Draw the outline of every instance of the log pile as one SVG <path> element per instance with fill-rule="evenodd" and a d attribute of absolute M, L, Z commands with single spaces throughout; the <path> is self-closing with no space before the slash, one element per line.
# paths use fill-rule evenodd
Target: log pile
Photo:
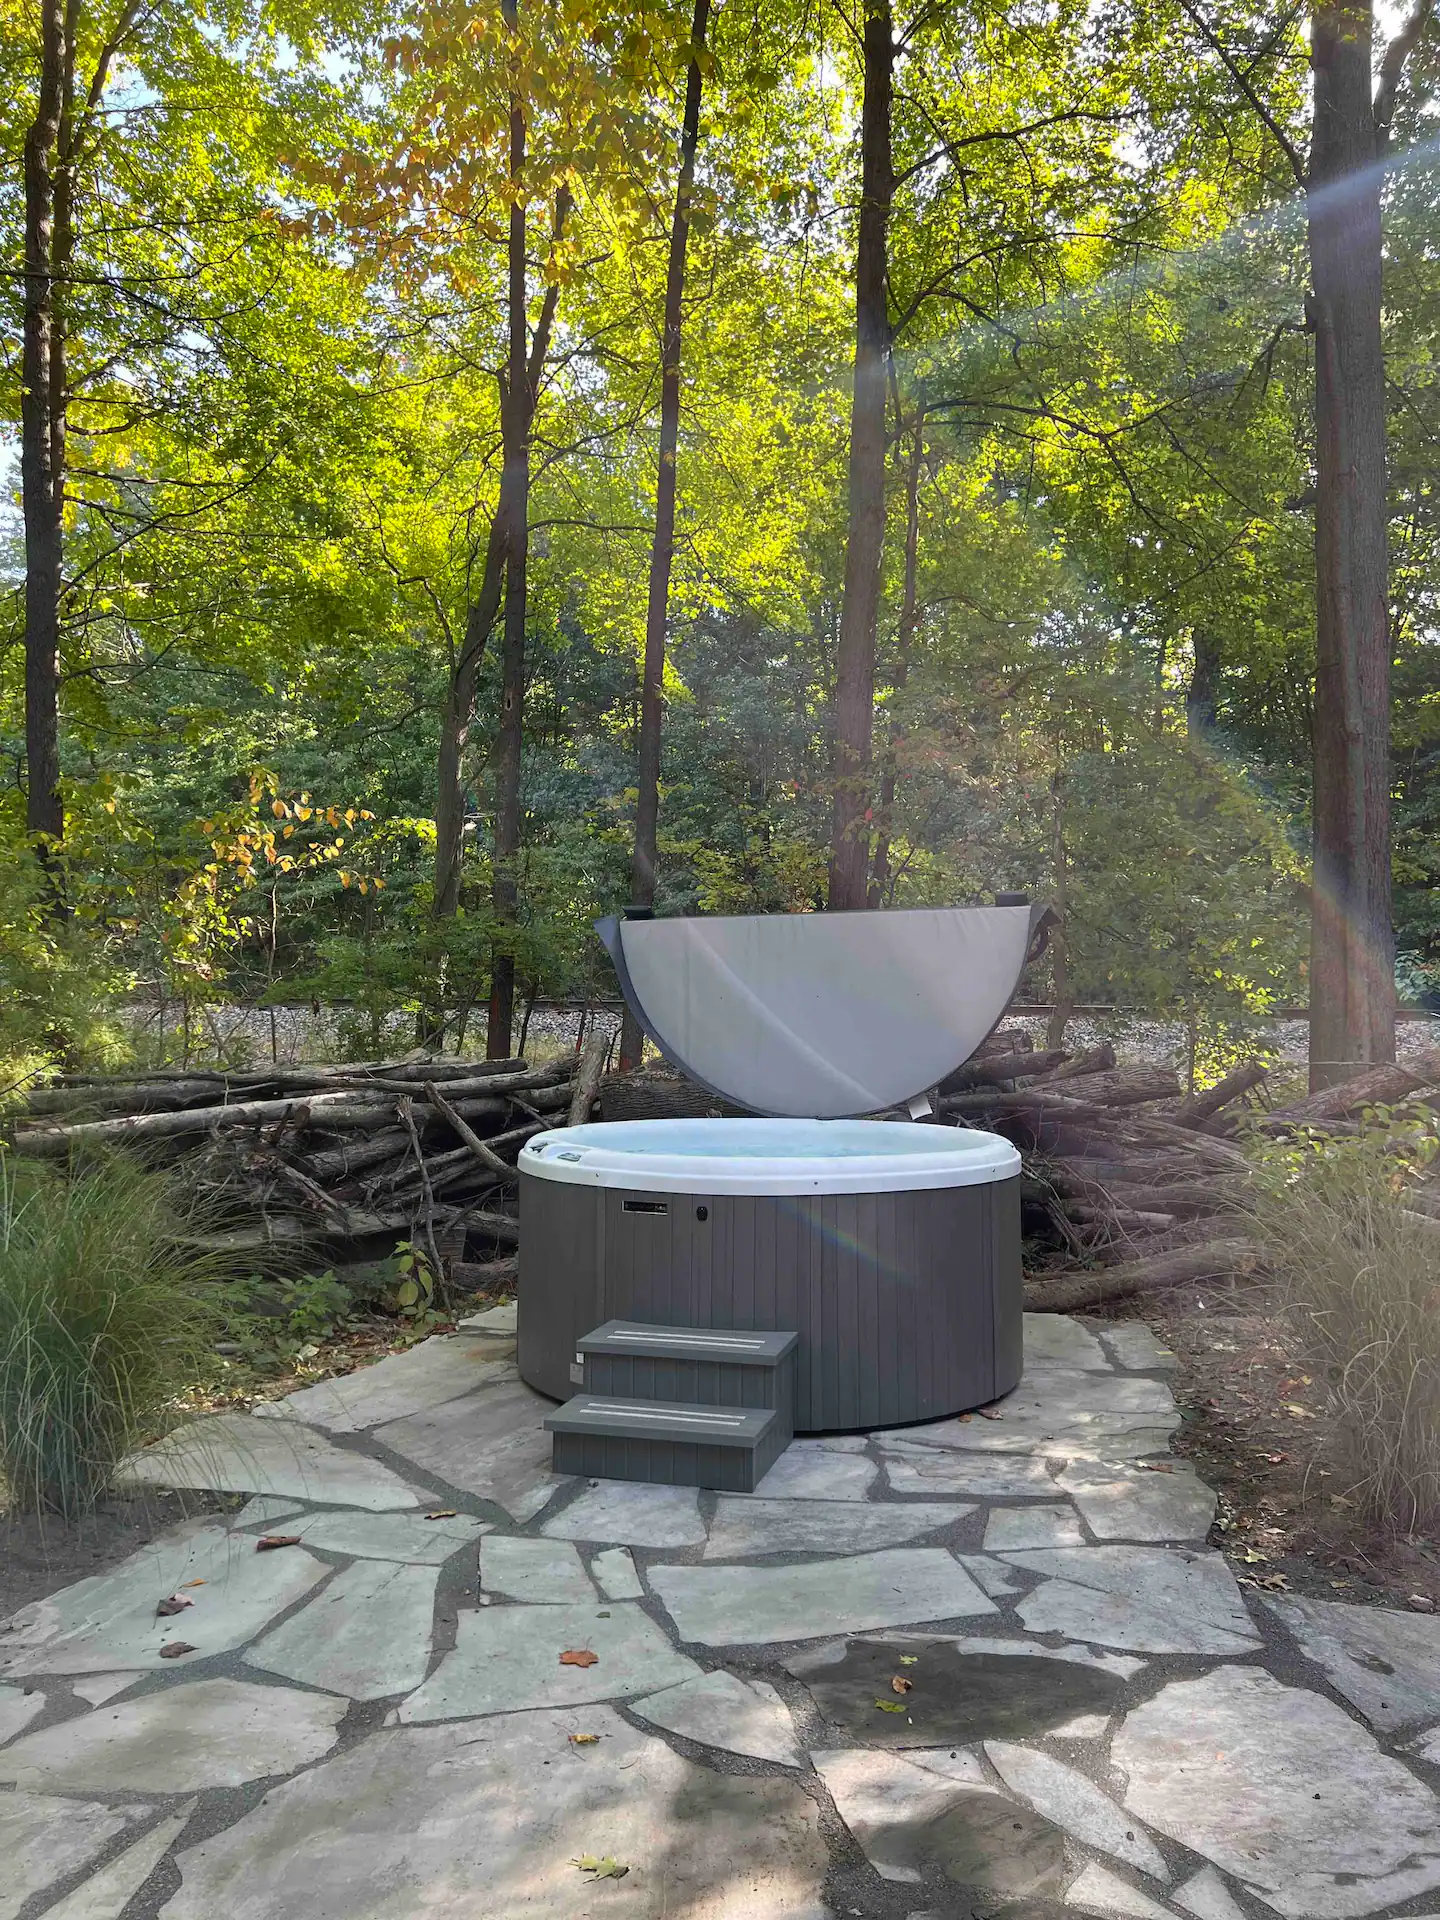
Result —
<path fill-rule="evenodd" d="M 1034 1050 L 1024 1030 L 1002 1030 L 939 1091 L 941 1119 L 999 1132 L 1023 1153 L 1022 1212 L 1027 1244 L 1027 1304 L 1038 1310 L 1070 1311 L 1179 1284 L 1221 1281 L 1257 1270 L 1261 1251 L 1246 1234 L 1244 1205 L 1247 1159 L 1234 1137 L 1245 1126 L 1278 1135 L 1304 1128 L 1345 1131 L 1365 1107 L 1423 1096 L 1440 1085 L 1440 1050 L 1397 1066 L 1377 1068 L 1339 1087 L 1277 1107 L 1265 1104 L 1270 1072 L 1261 1062 L 1246 1062 L 1208 1090 L 1182 1098 L 1177 1077 L 1166 1068 L 1119 1066 L 1108 1044 L 1074 1057 Z"/>
<path fill-rule="evenodd" d="M 198 1221 L 197 1244 L 226 1255 L 340 1260 L 361 1257 L 408 1238 L 463 1281 L 466 1268 L 510 1257 L 518 1243 L 514 1161 L 522 1143 L 541 1130 L 588 1117 L 606 1057 L 602 1036 L 582 1056 L 531 1067 L 523 1059 L 463 1061 L 422 1057 L 345 1066 L 279 1066 L 240 1072 L 190 1070 L 123 1077 L 73 1075 L 32 1093 L 9 1141 L 16 1155 L 70 1161 L 90 1150 L 125 1149 L 150 1162 L 171 1165 Z"/>

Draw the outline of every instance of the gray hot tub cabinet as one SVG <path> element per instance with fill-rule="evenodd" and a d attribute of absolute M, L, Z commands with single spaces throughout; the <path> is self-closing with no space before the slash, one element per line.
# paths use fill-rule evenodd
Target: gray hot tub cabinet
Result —
<path fill-rule="evenodd" d="M 644 1129 L 655 1128 L 658 1145 L 677 1129 L 716 1129 L 716 1153 L 737 1130 L 784 1126 L 784 1121 L 621 1122 L 540 1136 L 522 1156 L 518 1355 L 521 1378 L 544 1394 L 563 1400 L 580 1390 L 583 1336 L 614 1319 L 660 1327 L 794 1331 L 797 1335 L 794 1424 L 798 1431 L 865 1429 L 933 1419 L 987 1403 L 1014 1388 L 1022 1371 L 1022 1342 L 1018 1154 L 994 1136 L 876 1122 L 809 1122 L 811 1129 L 875 1128 L 888 1154 L 900 1155 L 903 1135 L 925 1136 L 916 1150 L 981 1155 L 978 1166 L 958 1167 L 949 1185 L 931 1167 L 926 1184 L 900 1185 L 901 1167 L 871 1191 L 736 1192 L 747 1175 L 744 1157 L 718 1181 L 712 1155 L 696 1156 L 694 1185 L 670 1161 L 642 1151 Z M 593 1181 L 581 1178 L 591 1141 L 620 1134 L 634 1152 L 601 1155 L 634 1167 L 608 1165 Z M 777 1185 L 772 1168 L 751 1154 L 752 1185 Z M 842 1156 L 829 1184 L 854 1184 Z M 870 1160 L 845 1141 L 856 1174 Z M 550 1155 L 581 1155 L 563 1165 Z"/>

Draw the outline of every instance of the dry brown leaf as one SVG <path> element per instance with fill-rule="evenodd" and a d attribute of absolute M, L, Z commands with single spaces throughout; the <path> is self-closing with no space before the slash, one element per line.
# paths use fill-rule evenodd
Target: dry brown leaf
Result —
<path fill-rule="evenodd" d="M 990 1407 L 975 1409 L 981 1417 L 996 1422 L 1002 1418 L 1001 1412 L 997 1409 Z"/>
<path fill-rule="evenodd" d="M 425 1514 L 424 1519 L 433 1521 L 451 1517 L 457 1517 L 457 1510 L 451 1509 L 440 1509 Z"/>
<path fill-rule="evenodd" d="M 167 1660 L 180 1658 L 184 1655 L 198 1650 L 194 1645 L 180 1641 L 175 1641 L 162 1646 L 159 1651 L 160 1657 Z"/>
<path fill-rule="evenodd" d="M 583 1668 L 588 1668 L 598 1664 L 598 1655 L 590 1650 L 566 1650 L 559 1655 L 559 1664 Z"/>
<path fill-rule="evenodd" d="M 890 1683 L 892 1690 L 898 1694 L 905 1694 L 913 1690 L 913 1682 L 906 1677 L 897 1675 L 893 1677 Z"/>
<path fill-rule="evenodd" d="M 568 1736 L 570 1744 L 574 1746 L 587 1746 L 599 1743 L 600 1736 L 593 1733 L 572 1733 Z"/>
<path fill-rule="evenodd" d="M 175 1593 L 162 1599 L 158 1604 L 156 1610 L 157 1617 L 172 1617 L 195 1605 L 193 1600 L 179 1593 Z"/>
<path fill-rule="evenodd" d="M 301 1544 L 302 1536 L 294 1535 L 265 1535 L 257 1539 L 256 1552 L 272 1551 Z"/>
<path fill-rule="evenodd" d="M 191 1588 L 202 1586 L 208 1583 L 203 1579 L 197 1578 L 181 1584 L 181 1591 Z"/>

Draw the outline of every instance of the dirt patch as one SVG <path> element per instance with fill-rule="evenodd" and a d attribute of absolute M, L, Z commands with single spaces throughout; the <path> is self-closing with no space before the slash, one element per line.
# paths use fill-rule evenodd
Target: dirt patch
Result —
<path fill-rule="evenodd" d="M 1413 1535 L 1392 1536 L 1361 1522 L 1346 1497 L 1347 1476 L 1337 1435 L 1327 1415 L 1325 1388 L 1296 1357 L 1296 1343 L 1286 1322 L 1255 1289 L 1182 1288 L 1145 1302 L 1143 1314 L 1114 1313 L 1113 1318 L 1143 1318 L 1178 1356 L 1174 1387 L 1184 1418 L 1173 1445 L 1220 1496 L 1211 1543 L 1223 1551 L 1240 1581 L 1263 1591 L 1293 1591 L 1317 1597 L 1406 1607 L 1415 1594 L 1440 1607 L 1440 1543 Z"/>
<path fill-rule="evenodd" d="M 0 1509 L 0 1621 L 32 1602 L 73 1583 L 106 1571 L 181 1519 L 238 1509 L 244 1498 L 196 1493 L 174 1494 L 148 1490 L 132 1496 L 111 1496 L 81 1522 L 68 1523 L 53 1515 L 10 1514 Z"/>

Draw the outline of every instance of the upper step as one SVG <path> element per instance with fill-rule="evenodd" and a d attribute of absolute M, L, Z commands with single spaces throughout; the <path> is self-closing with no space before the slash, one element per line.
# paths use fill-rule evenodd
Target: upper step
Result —
<path fill-rule="evenodd" d="M 798 1333 L 660 1326 L 612 1319 L 579 1340 L 577 1353 L 771 1367 L 780 1366 L 798 1345 Z"/>

